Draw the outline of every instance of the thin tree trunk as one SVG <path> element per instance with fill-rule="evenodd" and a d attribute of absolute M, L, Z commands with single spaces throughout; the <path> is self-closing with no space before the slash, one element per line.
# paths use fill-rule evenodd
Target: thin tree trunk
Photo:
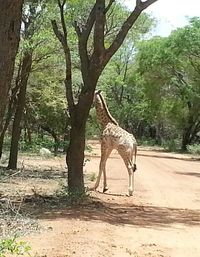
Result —
<path fill-rule="evenodd" d="M 181 149 L 183 151 L 187 151 L 187 146 L 190 142 L 189 137 L 187 136 L 189 136 L 187 131 L 184 131 L 182 136 Z"/>
<path fill-rule="evenodd" d="M 0 131 L 1 133 L 3 119 L 7 103 L 9 90 L 10 90 L 11 84 L 14 68 L 15 58 L 18 48 L 20 37 L 20 30 L 22 11 L 23 0 L 0 0 L 0 37 L 1 41 L 0 48 L 0 102 Z"/>
<path fill-rule="evenodd" d="M 17 105 L 13 124 L 12 133 L 11 144 L 9 160 L 8 169 L 16 169 L 17 167 L 18 148 L 21 132 L 21 126 L 20 126 L 25 106 L 26 92 L 29 74 L 30 74 L 32 62 L 32 53 L 26 53 L 23 59 L 23 61 L 21 73 L 21 82 L 20 89 L 18 97 Z"/>
<path fill-rule="evenodd" d="M 12 115 L 12 113 L 8 113 L 6 119 L 5 123 L 2 129 L 2 131 L 0 135 L 0 158 L 1 158 L 3 150 L 3 146 L 5 134 L 9 125 Z"/>
<path fill-rule="evenodd" d="M 12 91 L 12 95 L 10 99 L 7 112 L 3 126 L 2 131 L 0 135 L 0 158 L 1 158 L 3 150 L 3 145 L 5 134 L 10 123 L 12 116 L 14 112 L 16 103 L 15 104 L 15 99 L 18 88 L 19 89 L 17 85 Z"/>

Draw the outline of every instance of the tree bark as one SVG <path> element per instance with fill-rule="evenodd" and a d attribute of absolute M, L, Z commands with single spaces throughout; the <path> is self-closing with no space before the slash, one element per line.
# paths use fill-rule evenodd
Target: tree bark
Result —
<path fill-rule="evenodd" d="M 5 134 L 9 125 L 10 121 L 12 117 L 13 109 L 11 109 L 9 108 L 6 119 L 1 132 L 0 137 L 0 158 L 1 158 L 3 150 L 3 146 Z"/>
<path fill-rule="evenodd" d="M 21 74 L 20 89 L 18 96 L 17 104 L 16 109 L 13 125 L 10 152 L 8 167 L 8 169 L 16 169 L 17 167 L 18 148 L 21 132 L 21 122 L 25 105 L 26 96 L 26 92 L 28 80 L 29 75 L 31 71 L 32 59 L 32 53 L 26 52 L 23 59 Z"/>
<path fill-rule="evenodd" d="M 12 95 L 9 100 L 9 103 L 7 109 L 6 118 L 5 116 L 2 128 L 0 135 L 0 158 L 1 158 L 3 150 L 3 146 L 5 134 L 9 125 L 13 114 L 15 109 L 16 103 L 16 95 L 19 89 L 18 81 L 19 75 L 19 73 L 18 74 L 16 84 L 16 85 L 12 90 Z M 19 67 L 19 71 L 20 71 L 20 65 Z"/>
<path fill-rule="evenodd" d="M 68 186 L 69 192 L 84 192 L 85 188 L 84 187 L 83 166 L 84 162 L 85 140 L 85 130 L 86 126 L 87 118 L 89 114 L 90 108 L 93 101 L 93 95 L 93 91 L 89 93 L 88 92 L 86 93 L 82 92 L 80 96 L 79 101 L 75 108 L 73 116 L 75 117 L 72 124 L 71 123 L 70 138 L 70 143 L 68 148 L 67 151 L 66 161 L 68 169 Z"/>
<path fill-rule="evenodd" d="M 0 37 L 1 41 L 0 48 L 0 102 L 0 131 L 1 133 L 3 119 L 7 103 L 9 90 L 10 90 L 11 84 L 14 68 L 15 58 L 18 48 L 20 37 L 20 27 L 21 23 L 22 11 L 23 0 L 0 0 Z"/>
<path fill-rule="evenodd" d="M 68 169 L 68 182 L 69 192 L 84 192 L 84 188 L 83 167 L 84 160 L 85 140 L 85 136 L 84 138 L 85 132 L 85 127 L 78 127 L 78 126 L 74 124 L 71 129 L 70 132 L 70 142 L 69 146 L 67 150 L 66 161 Z"/>

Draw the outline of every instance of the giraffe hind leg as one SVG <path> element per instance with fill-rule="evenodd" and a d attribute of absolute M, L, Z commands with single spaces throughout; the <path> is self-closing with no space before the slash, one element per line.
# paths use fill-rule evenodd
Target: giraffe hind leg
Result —
<path fill-rule="evenodd" d="M 128 172 L 129 177 L 128 186 L 128 191 L 127 196 L 132 196 L 133 194 L 133 189 L 134 191 L 133 187 L 134 177 L 133 178 L 134 174 L 135 169 L 134 171 L 135 168 L 136 170 L 136 165 L 133 165 L 132 163 L 132 159 L 130 153 L 127 152 L 126 149 L 122 148 L 120 149 L 118 149 L 118 151 L 124 162 Z"/>

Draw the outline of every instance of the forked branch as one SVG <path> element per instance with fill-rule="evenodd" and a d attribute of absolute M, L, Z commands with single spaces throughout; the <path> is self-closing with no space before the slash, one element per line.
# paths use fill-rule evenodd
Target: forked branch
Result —
<path fill-rule="evenodd" d="M 147 0 L 143 2 L 140 0 L 136 0 L 136 4 L 135 8 L 123 24 L 121 28 L 109 48 L 106 50 L 105 54 L 104 63 L 105 66 L 110 59 L 112 57 L 122 44 L 128 32 L 136 21 L 142 11 L 152 4 L 158 0 Z"/>

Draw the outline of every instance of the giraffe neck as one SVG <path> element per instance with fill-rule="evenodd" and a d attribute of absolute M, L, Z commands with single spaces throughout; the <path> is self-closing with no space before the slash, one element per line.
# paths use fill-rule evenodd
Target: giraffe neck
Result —
<path fill-rule="evenodd" d="M 102 95 L 99 94 L 96 96 L 95 105 L 97 116 L 97 118 L 102 128 L 103 128 L 109 123 L 114 123 L 112 124 L 118 125 L 117 121 L 113 118 L 109 111 L 106 103 Z"/>

